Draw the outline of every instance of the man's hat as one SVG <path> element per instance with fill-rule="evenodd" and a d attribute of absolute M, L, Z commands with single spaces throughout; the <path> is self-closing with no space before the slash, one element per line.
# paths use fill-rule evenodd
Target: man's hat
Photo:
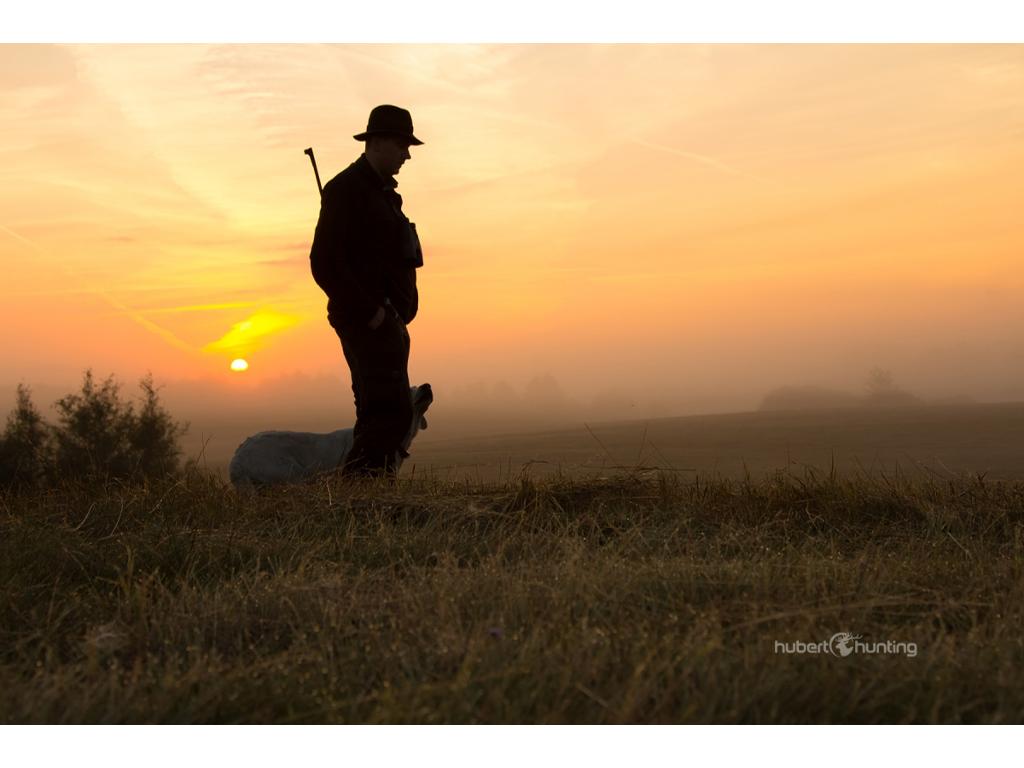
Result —
<path fill-rule="evenodd" d="M 355 140 L 364 141 L 371 135 L 393 135 L 408 139 L 411 145 L 420 145 L 424 143 L 413 135 L 413 126 L 410 111 L 391 105 L 381 105 L 374 108 L 370 113 L 366 131 L 353 136 Z"/>

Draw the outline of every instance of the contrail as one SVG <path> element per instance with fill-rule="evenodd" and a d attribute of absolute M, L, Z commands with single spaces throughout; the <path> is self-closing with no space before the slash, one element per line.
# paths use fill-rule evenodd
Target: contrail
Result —
<path fill-rule="evenodd" d="M 44 250 L 31 241 L 18 234 L 0 223 L 0 228 L 9 235 L 15 239 L 32 248 L 43 255 L 48 255 Z"/>
<path fill-rule="evenodd" d="M 641 140 L 633 140 L 634 144 L 648 148 L 665 152 L 678 156 L 686 158 L 731 175 L 750 179 L 773 187 L 777 189 L 782 189 L 777 184 L 769 180 L 740 170 L 711 157 Z"/>
<path fill-rule="evenodd" d="M 0 229 L 13 238 L 27 246 L 46 258 L 58 263 L 65 273 L 79 281 L 83 284 L 86 291 L 99 297 L 115 308 L 126 314 L 142 326 L 161 338 L 173 347 L 191 354 L 197 352 L 195 348 L 179 338 L 170 331 L 155 323 L 108 294 L 103 290 L 90 285 L 65 264 L 61 263 L 46 250 L 30 240 L 0 223 Z"/>
<path fill-rule="evenodd" d="M 231 302 L 163 307 L 145 309 L 146 315 L 159 314 L 175 314 L 180 313 L 214 311 L 229 309 L 244 308 L 256 306 L 257 302 L 247 301 L 240 302 Z"/>

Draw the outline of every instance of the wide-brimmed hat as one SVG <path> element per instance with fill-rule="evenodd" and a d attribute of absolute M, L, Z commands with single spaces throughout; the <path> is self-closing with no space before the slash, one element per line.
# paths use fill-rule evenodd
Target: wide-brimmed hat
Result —
<path fill-rule="evenodd" d="M 389 135 L 398 136 L 409 140 L 411 145 L 420 145 L 424 143 L 413 135 L 413 125 L 411 115 L 409 111 L 393 105 L 379 105 L 370 112 L 367 128 L 365 132 L 356 135 L 352 138 L 364 142 L 370 135 Z"/>

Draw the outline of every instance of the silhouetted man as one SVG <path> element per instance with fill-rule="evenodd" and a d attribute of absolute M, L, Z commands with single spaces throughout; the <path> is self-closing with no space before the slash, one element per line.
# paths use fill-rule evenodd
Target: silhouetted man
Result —
<path fill-rule="evenodd" d="M 415 270 L 424 263 L 415 227 L 404 214 L 395 176 L 409 156 L 409 146 L 423 144 L 414 136 L 410 112 L 398 107 L 382 104 L 371 111 L 366 131 L 353 137 L 366 143 L 364 152 L 358 159 L 324 186 L 320 213 L 310 254 L 313 277 L 328 296 L 328 320 L 339 336 L 351 374 L 356 410 L 353 445 L 342 471 L 347 475 L 394 475 L 401 442 L 411 424 L 412 412 L 408 375 L 409 337 L 407 326 L 417 314 L 418 300 Z"/>

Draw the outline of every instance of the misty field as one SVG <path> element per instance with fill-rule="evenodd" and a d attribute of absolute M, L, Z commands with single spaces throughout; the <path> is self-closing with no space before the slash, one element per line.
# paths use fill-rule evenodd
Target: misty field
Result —
<path fill-rule="evenodd" d="M 1024 717 L 1024 484 L 971 475 L 915 480 L 884 474 L 856 477 L 805 470 L 746 480 L 639 469 L 586 478 L 518 476 L 497 484 L 405 475 L 398 484 L 344 483 L 332 478 L 245 496 L 212 475 L 192 470 L 176 481 L 128 485 L 77 485 L 2 497 L 0 524 L 0 721 L 74 723 L 512 723 L 1020 722 Z M 788 653 L 778 650 L 825 641 L 846 631 L 869 643 L 889 643 L 903 652 Z"/>
<path fill-rule="evenodd" d="M 419 468 L 446 478 L 494 482 L 511 480 L 526 465 L 534 476 L 565 474 L 593 477 L 610 469 L 657 468 L 693 477 L 695 473 L 739 479 L 768 477 L 780 469 L 822 468 L 849 476 L 892 474 L 918 479 L 941 479 L 982 472 L 987 479 L 1024 480 L 1024 403 L 929 405 L 898 408 L 855 408 L 824 410 L 760 411 L 587 424 L 525 433 L 438 438 L 429 430 L 417 438 L 412 460 Z"/>

